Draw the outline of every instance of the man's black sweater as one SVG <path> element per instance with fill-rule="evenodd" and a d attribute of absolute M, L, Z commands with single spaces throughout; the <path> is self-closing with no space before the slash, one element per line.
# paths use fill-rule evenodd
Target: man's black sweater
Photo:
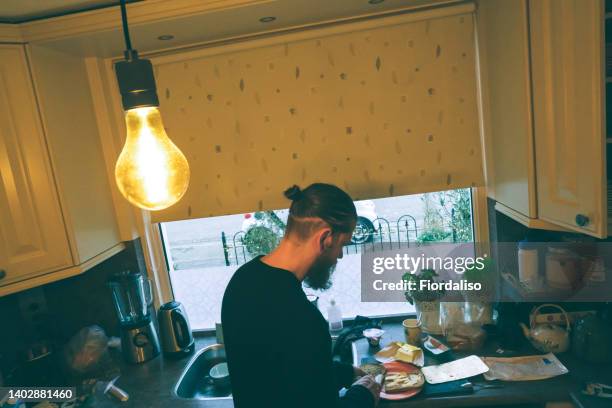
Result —
<path fill-rule="evenodd" d="M 302 289 L 300 281 L 289 271 L 269 266 L 257 257 L 238 269 L 227 286 L 222 302 L 222 327 L 235 407 L 241 408 L 286 407 L 322 408 L 333 407 L 369 408 L 374 405 L 373 397 L 364 386 L 351 386 L 343 397 L 339 399 L 338 392 L 341 387 L 350 385 L 353 379 L 353 366 L 332 362 L 331 339 L 326 321 L 316 307 L 310 303 Z"/>

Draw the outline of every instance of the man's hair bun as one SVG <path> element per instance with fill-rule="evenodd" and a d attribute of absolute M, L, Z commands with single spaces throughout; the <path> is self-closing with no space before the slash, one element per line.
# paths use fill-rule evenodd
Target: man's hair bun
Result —
<path fill-rule="evenodd" d="M 293 186 L 287 189 L 284 193 L 285 197 L 292 201 L 295 201 L 300 199 L 303 195 L 302 191 L 299 186 L 295 185 L 293 185 Z"/>
<path fill-rule="evenodd" d="M 284 196 L 292 201 L 289 210 L 289 215 L 287 221 L 286 234 L 296 233 L 303 239 L 310 237 L 314 227 L 318 228 L 319 219 L 325 222 L 334 232 L 352 233 L 357 219 L 356 208 L 350 196 L 341 189 L 334 185 L 322 183 L 314 183 L 303 189 L 295 185 L 284 191 Z"/>

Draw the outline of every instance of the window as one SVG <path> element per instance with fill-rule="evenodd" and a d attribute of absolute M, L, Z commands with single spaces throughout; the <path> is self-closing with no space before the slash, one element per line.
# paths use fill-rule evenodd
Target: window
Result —
<path fill-rule="evenodd" d="M 339 260 L 333 275 L 333 285 L 328 291 L 317 292 L 305 287 L 305 293 L 319 295 L 318 306 L 325 316 L 330 299 L 334 298 L 342 310 L 344 318 L 351 318 L 358 314 L 366 316 L 384 316 L 410 313 L 415 310 L 408 302 L 394 303 L 373 303 L 361 302 L 360 280 L 360 251 L 367 246 L 374 248 L 383 247 L 390 242 L 408 245 L 420 242 L 474 242 L 471 189 L 459 189 L 448 191 L 360 201 L 355 202 L 359 218 L 351 244 L 345 246 L 345 256 Z M 161 228 L 172 287 L 176 299 L 186 306 L 193 329 L 210 329 L 220 320 L 221 301 L 226 286 L 235 270 L 257 254 L 266 253 L 275 247 L 281 238 L 288 213 L 287 209 L 163 223 Z"/>

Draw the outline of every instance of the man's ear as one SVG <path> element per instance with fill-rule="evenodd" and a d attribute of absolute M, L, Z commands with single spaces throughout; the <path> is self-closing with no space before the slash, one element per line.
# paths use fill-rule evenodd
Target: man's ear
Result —
<path fill-rule="evenodd" d="M 328 249 L 332 246 L 333 240 L 333 234 L 331 228 L 326 227 L 322 229 L 319 233 L 318 237 L 319 248 L 322 252 Z"/>

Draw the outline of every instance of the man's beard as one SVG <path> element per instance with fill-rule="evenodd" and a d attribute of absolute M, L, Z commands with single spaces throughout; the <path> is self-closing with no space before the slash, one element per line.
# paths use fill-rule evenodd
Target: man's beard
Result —
<path fill-rule="evenodd" d="M 336 262 L 331 262 L 323 258 L 319 258 L 310 269 L 305 277 L 304 282 L 311 289 L 324 291 L 329 289 L 332 285 L 331 275 L 333 274 L 336 266 Z"/>

